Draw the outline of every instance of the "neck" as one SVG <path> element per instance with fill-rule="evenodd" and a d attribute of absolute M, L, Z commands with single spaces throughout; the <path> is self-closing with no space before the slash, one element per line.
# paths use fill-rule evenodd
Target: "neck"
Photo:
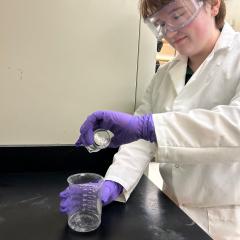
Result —
<path fill-rule="evenodd" d="M 220 33 L 219 29 L 216 29 L 216 30 L 209 40 L 207 46 L 200 52 L 199 53 L 189 57 L 189 63 L 188 63 L 191 69 L 192 69 L 194 73 L 198 68 L 204 61 L 211 52 L 213 49 L 219 37 Z"/>

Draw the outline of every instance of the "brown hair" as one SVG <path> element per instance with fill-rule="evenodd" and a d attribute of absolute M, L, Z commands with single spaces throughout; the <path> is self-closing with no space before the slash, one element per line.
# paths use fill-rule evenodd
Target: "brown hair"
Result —
<path fill-rule="evenodd" d="M 143 17 L 144 18 L 145 18 L 151 15 L 161 8 L 165 5 L 171 2 L 173 0 L 140 0 L 140 12 Z M 215 17 L 215 22 L 218 29 L 220 29 L 222 28 L 224 24 L 224 20 L 226 15 L 226 8 L 224 0 L 221 0 L 219 11 L 217 15 Z M 216 4 L 216 0 L 202 0 L 204 3 L 209 2 L 212 6 Z"/>

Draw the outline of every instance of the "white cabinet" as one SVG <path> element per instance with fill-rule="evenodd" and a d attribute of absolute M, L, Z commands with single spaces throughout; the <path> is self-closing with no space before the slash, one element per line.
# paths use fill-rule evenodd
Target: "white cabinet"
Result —
<path fill-rule="evenodd" d="M 231 25 L 235 30 L 240 31 L 240 17 L 239 13 L 240 5 L 240 1 L 238 0 L 225 0 L 226 5 L 227 9 L 226 19 Z"/>
<path fill-rule="evenodd" d="M 0 0 L 0 27 L 1 31 L 0 46 L 0 111 L 1 116 L 0 135 L 0 145 L 73 144 L 78 136 L 80 125 L 91 112 L 101 109 L 109 109 L 130 112 L 134 111 L 137 97 L 135 93 L 138 92 L 138 96 L 142 95 L 145 80 L 149 81 L 154 72 L 154 55 L 155 45 L 151 32 L 145 31 L 141 34 L 140 19 L 138 7 L 138 0 L 49 0 Z M 144 65 L 144 70 L 138 68 Z"/>

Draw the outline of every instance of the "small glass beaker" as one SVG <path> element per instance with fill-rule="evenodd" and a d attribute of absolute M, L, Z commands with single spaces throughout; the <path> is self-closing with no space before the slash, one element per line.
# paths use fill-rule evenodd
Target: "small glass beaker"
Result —
<path fill-rule="evenodd" d="M 101 222 L 102 204 L 101 200 L 101 196 L 102 186 L 104 179 L 103 177 L 97 174 L 93 173 L 80 173 L 69 176 L 67 180 L 69 187 L 73 186 L 78 188 L 77 194 L 72 196 L 71 195 L 73 203 L 77 198 L 77 204 L 75 208 L 68 216 L 68 223 L 69 227 L 75 231 L 80 232 L 88 232 L 92 231 L 96 229 L 100 226 Z"/>
<path fill-rule="evenodd" d="M 111 141 L 112 136 L 113 138 L 113 133 L 111 131 L 103 129 L 98 129 L 94 131 L 94 141 L 93 145 L 86 146 L 86 148 L 90 153 L 95 152 L 101 151 L 100 150 L 108 147 Z"/>

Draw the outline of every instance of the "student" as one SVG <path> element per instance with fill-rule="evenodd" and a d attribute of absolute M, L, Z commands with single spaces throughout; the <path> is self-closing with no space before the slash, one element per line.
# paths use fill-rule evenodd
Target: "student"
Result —
<path fill-rule="evenodd" d="M 160 163 L 160 172 L 164 181 L 163 191 L 214 239 L 240 239 L 240 47 L 240 34 L 234 31 L 228 23 L 224 23 L 225 13 L 225 4 L 223 0 L 142 0 L 140 5 L 141 13 L 145 21 L 153 31 L 158 39 L 165 38 L 176 50 L 179 54 L 175 59 L 159 68 L 147 89 L 141 104 L 133 115 L 125 113 L 109 111 L 98 111 L 91 114 L 83 124 L 80 130 L 81 135 L 76 145 L 89 145 L 93 143 L 93 130 L 100 128 L 108 129 L 114 133 L 110 147 L 116 147 L 121 146 L 106 174 L 102 200 L 105 205 L 114 200 L 127 200 L 140 179 L 146 167 L 153 158 Z M 71 203 L 66 204 L 66 198 L 62 198 L 61 205 L 62 211 L 67 212 L 71 207 Z"/>

